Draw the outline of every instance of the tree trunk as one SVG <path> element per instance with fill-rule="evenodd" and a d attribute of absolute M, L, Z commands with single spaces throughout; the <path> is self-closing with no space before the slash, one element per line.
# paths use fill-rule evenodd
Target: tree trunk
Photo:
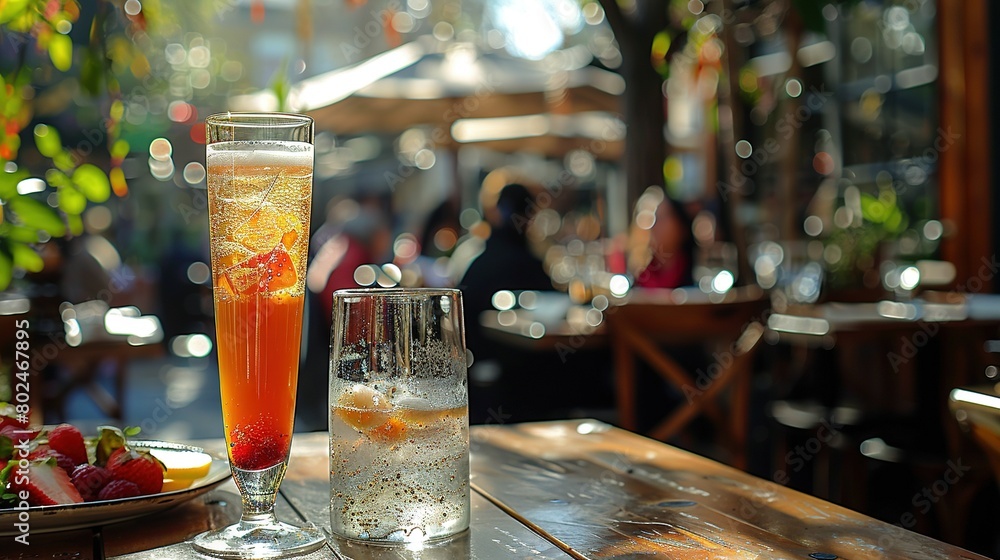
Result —
<path fill-rule="evenodd" d="M 624 164 L 627 186 L 628 209 L 632 209 L 640 194 L 651 185 L 664 186 L 663 163 L 666 155 L 664 98 L 662 91 L 663 80 L 651 64 L 652 43 L 656 34 L 666 29 L 667 23 L 666 5 L 662 0 L 635 0 L 635 5 L 629 14 L 624 13 L 616 0 L 600 0 L 619 46 L 623 59 L 621 71 L 626 87 L 624 96 L 626 133 Z"/>
<path fill-rule="evenodd" d="M 663 97 L 661 91 L 663 81 L 649 63 L 648 58 L 644 60 L 633 56 L 624 60 L 622 69 L 627 85 L 624 97 L 626 131 L 625 160 L 628 208 L 631 209 L 643 191 L 651 185 L 664 186 L 663 164 L 666 153 L 666 144 L 664 135 L 665 117 Z"/>

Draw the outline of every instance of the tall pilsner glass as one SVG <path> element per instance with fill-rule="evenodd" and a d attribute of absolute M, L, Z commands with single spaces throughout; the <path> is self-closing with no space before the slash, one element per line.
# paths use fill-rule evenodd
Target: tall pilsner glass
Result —
<path fill-rule="evenodd" d="M 303 115 L 226 113 L 207 118 L 207 162 L 213 284 L 223 416 L 232 474 L 242 496 L 242 518 L 237 524 L 197 536 L 192 543 L 198 551 L 224 558 L 271 558 L 308 552 L 323 546 L 324 536 L 316 528 L 301 528 L 277 521 L 274 512 L 275 499 L 287 465 L 292 435 L 300 348 L 314 160 L 312 119 Z"/>

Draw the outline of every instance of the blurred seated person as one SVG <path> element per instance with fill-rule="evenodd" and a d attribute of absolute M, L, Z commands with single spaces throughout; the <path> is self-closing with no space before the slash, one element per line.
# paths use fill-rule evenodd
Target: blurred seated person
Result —
<path fill-rule="evenodd" d="M 694 262 L 695 241 L 692 230 L 692 220 L 681 203 L 665 195 L 660 187 L 650 187 L 637 203 L 636 226 L 644 237 L 649 237 L 642 251 L 642 257 L 645 264 L 636 275 L 635 286 L 645 288 L 666 288 L 670 289 L 694 285 L 692 273 Z"/>
<path fill-rule="evenodd" d="M 644 192 L 637 202 L 631 242 L 633 251 L 630 261 L 638 265 L 635 280 L 635 287 L 657 289 L 674 289 L 693 285 L 693 269 L 695 258 L 695 240 L 692 228 L 692 219 L 682 204 L 666 195 L 661 186 L 652 186 Z M 639 427 L 641 432 L 655 425 L 663 415 L 662 411 L 679 405 L 685 398 L 677 388 L 666 382 L 650 368 L 646 362 L 639 360 L 637 366 L 636 389 Z M 706 367 L 707 356 L 700 345 L 669 345 L 664 348 L 671 357 L 689 371 Z M 702 423 L 697 422 L 692 428 L 694 436 L 701 437 Z"/>
<path fill-rule="evenodd" d="M 424 287 L 433 287 L 438 288 L 454 286 L 454 280 L 449 273 L 450 261 L 449 257 L 455 249 L 458 242 L 458 232 L 461 228 L 458 218 L 459 212 L 449 198 L 437 206 L 427 217 L 424 224 L 420 245 L 421 252 L 414 261 L 419 268 Z"/>
<path fill-rule="evenodd" d="M 384 255 L 390 242 L 391 232 L 381 211 L 368 205 L 363 206 L 350 199 L 336 199 L 330 203 L 326 222 L 311 237 L 311 258 L 306 277 L 307 288 L 318 301 L 318 309 L 327 327 L 331 327 L 332 311 L 332 295 L 335 290 L 359 287 L 354 278 L 355 270 L 362 265 L 375 263 L 377 259 Z"/>
<path fill-rule="evenodd" d="M 527 238 L 528 210 L 535 197 L 526 187 L 516 182 L 505 186 L 498 195 L 492 229 L 482 251 L 470 264 L 458 284 L 463 293 L 465 313 L 470 322 L 478 323 L 478 318 L 481 312 L 492 309 L 492 296 L 499 290 L 552 290 L 552 285 L 540 259 L 531 252 Z"/>
<path fill-rule="evenodd" d="M 472 260 L 458 284 L 463 293 L 467 345 L 474 357 L 469 373 L 470 421 L 474 423 L 497 421 L 497 416 L 503 415 L 502 419 L 512 421 L 527 420 L 516 408 L 520 404 L 527 411 L 525 399 L 515 398 L 526 377 L 531 378 L 532 367 L 544 367 L 538 359 L 525 353 L 511 352 L 485 337 L 479 318 L 483 312 L 492 309 L 492 296 L 500 290 L 552 290 L 552 284 L 543 267 L 541 260 L 531 252 L 526 235 L 529 208 L 535 198 L 523 184 L 511 183 L 503 187 L 497 198 L 495 212 L 490 208 L 483 208 L 490 219 L 492 228 L 480 254 Z"/>

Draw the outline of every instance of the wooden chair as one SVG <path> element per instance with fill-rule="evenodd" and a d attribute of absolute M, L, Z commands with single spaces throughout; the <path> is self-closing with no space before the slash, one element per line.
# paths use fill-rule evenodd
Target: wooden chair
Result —
<path fill-rule="evenodd" d="M 761 290 L 747 288 L 732 291 L 720 301 L 709 301 L 705 298 L 677 297 L 677 292 L 659 291 L 633 295 L 628 302 L 607 312 L 607 327 L 613 343 L 615 384 L 619 422 L 622 428 L 637 430 L 636 377 L 635 358 L 643 360 L 660 376 L 684 394 L 686 402 L 670 412 L 646 434 L 663 441 L 673 438 L 696 417 L 703 414 L 713 422 L 721 436 L 728 441 L 735 466 L 745 469 L 751 383 L 750 374 L 753 356 L 764 332 L 762 315 L 767 306 Z M 693 375 L 662 349 L 661 344 L 680 345 L 713 343 L 713 362 Z M 726 388 L 732 389 L 730 403 L 725 414 L 719 400 Z"/>

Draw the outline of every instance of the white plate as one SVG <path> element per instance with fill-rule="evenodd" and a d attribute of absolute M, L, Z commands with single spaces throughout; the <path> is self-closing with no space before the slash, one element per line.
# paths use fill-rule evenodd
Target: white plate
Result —
<path fill-rule="evenodd" d="M 194 481 L 190 487 L 169 492 L 121 499 L 52 506 L 37 506 L 28 508 L 30 533 L 42 533 L 71 530 L 115 523 L 163 511 L 206 493 L 228 479 L 231 473 L 228 460 L 212 455 L 212 461 L 207 475 Z M 130 446 L 140 449 L 153 450 L 157 449 L 187 451 L 194 453 L 206 453 L 200 448 L 181 444 L 159 441 L 129 441 Z M 0 536 L 15 536 L 20 534 L 14 526 L 21 510 L 11 509 L 0 509 Z"/>

